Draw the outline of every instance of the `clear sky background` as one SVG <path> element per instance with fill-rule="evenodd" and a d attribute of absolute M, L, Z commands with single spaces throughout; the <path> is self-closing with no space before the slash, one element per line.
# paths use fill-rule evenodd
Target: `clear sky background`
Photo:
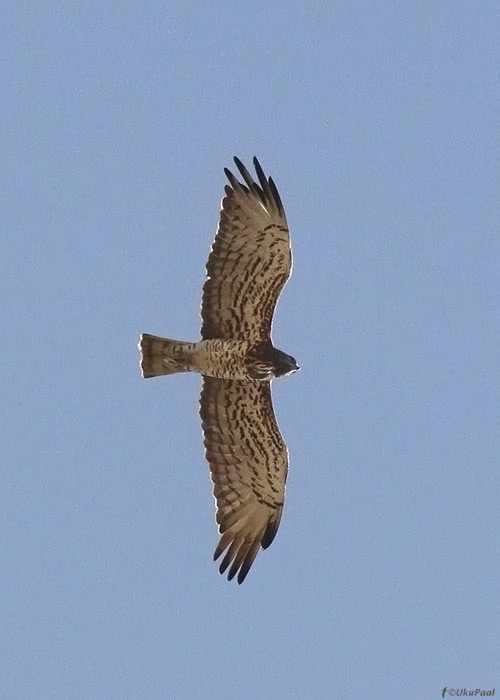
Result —
<path fill-rule="evenodd" d="M 226 2 L 175 0 L 164 2 L 7 2 L 1 6 L 3 78 L 2 96 L 1 383 L 2 419 L 0 697 L 9 700 L 102 700 L 333 698 L 440 698 L 442 688 L 500 688 L 499 542 L 500 380 L 500 7 L 497 2 Z M 200 293 L 225 181 L 223 171 L 235 154 L 248 164 L 255 154 L 280 188 L 292 234 L 295 271 L 279 304 L 274 326 L 275 344 L 297 358 L 302 371 L 273 385 L 275 409 L 291 458 L 284 518 L 273 546 L 260 554 L 242 587 L 220 576 L 211 556 L 218 539 L 198 416 L 199 376 L 181 376 L 145 381 L 140 378 L 137 342 L 142 331 L 183 339 L 198 338 Z"/>

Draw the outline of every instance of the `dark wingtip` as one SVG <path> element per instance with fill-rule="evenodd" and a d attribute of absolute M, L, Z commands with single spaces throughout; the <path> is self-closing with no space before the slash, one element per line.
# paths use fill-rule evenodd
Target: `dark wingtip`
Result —
<path fill-rule="evenodd" d="M 278 531 L 281 515 L 281 510 L 276 520 L 270 520 L 267 526 L 260 546 L 264 549 L 266 549 L 270 546 L 274 539 Z"/>
<path fill-rule="evenodd" d="M 265 181 L 266 181 L 266 177 L 260 164 L 256 156 L 254 156 L 253 159 L 253 164 L 260 182 Z"/>
<path fill-rule="evenodd" d="M 220 574 L 224 574 L 228 567 L 230 563 L 230 560 L 227 559 L 227 554 L 226 556 L 221 563 L 219 567 L 219 572 Z"/>
<path fill-rule="evenodd" d="M 243 566 L 240 571 L 238 575 L 237 580 L 238 584 L 241 585 L 245 579 L 248 573 L 250 567 L 246 568 Z"/>

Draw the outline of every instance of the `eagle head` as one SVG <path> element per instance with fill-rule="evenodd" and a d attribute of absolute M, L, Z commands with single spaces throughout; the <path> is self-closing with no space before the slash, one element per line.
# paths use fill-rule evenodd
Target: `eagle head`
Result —
<path fill-rule="evenodd" d="M 265 344 L 255 346 L 246 358 L 246 365 L 250 378 L 260 381 L 268 382 L 275 378 L 287 375 L 299 369 L 298 365 L 293 357 L 273 347 L 270 342 Z"/>
<path fill-rule="evenodd" d="M 300 369 L 295 359 L 291 356 L 273 347 L 273 371 L 274 377 L 279 377 L 287 375 Z"/>

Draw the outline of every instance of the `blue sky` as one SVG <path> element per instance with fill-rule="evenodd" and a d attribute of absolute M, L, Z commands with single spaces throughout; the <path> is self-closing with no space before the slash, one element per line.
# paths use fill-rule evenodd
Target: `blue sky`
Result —
<path fill-rule="evenodd" d="M 2 425 L 0 687 L 7 700 L 112 700 L 301 698 L 439 698 L 442 688 L 500 688 L 499 560 L 500 348 L 499 126 L 500 10 L 497 2 L 180 2 L 41 2 L 3 2 L 2 199 Z M 284 517 L 274 545 L 260 555 L 242 587 L 219 576 L 211 556 L 218 538 L 198 416 L 199 376 L 180 376 L 144 382 L 139 373 L 137 341 L 143 330 L 185 340 L 198 338 L 200 292 L 225 180 L 223 170 L 236 154 L 247 164 L 255 154 L 280 188 L 292 234 L 295 271 L 279 304 L 274 326 L 275 344 L 298 359 L 302 371 L 274 384 L 275 409 L 291 458 Z"/>

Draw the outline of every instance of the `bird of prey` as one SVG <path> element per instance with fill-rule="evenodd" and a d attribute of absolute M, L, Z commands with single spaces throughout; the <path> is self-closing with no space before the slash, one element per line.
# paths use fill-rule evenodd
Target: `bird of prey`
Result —
<path fill-rule="evenodd" d="M 216 506 L 216 519 L 221 537 L 214 554 L 215 561 L 227 550 L 218 570 L 223 574 L 229 567 L 228 580 L 236 575 L 239 583 L 243 582 L 260 548 L 268 548 L 277 533 L 282 513 L 288 464 L 288 452 L 277 425 L 271 399 L 271 381 L 299 369 L 295 359 L 274 347 L 271 338 L 272 317 L 279 295 L 291 273 L 292 263 L 289 233 L 282 203 L 273 180 L 266 177 L 257 159 L 253 160 L 258 182 L 256 182 L 239 159 L 234 158 L 243 183 L 226 168 L 225 172 L 230 184 L 226 185 L 217 232 L 206 267 L 207 279 L 203 287 L 201 309 L 201 340 L 191 343 L 143 334 L 140 341 L 142 377 L 147 378 L 184 372 L 198 372 L 203 378 L 200 407 L 206 458 L 209 464 Z"/>

